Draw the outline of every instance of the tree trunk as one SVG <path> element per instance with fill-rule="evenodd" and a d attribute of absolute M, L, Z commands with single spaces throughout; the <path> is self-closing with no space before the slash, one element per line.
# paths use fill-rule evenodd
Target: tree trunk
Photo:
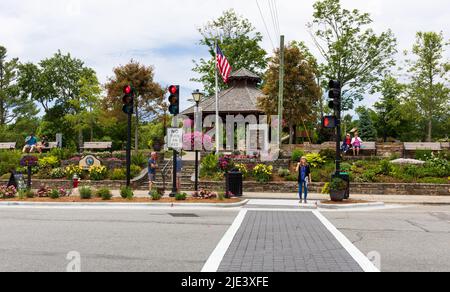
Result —
<path fill-rule="evenodd" d="M 432 142 L 432 120 L 430 119 L 428 123 L 428 131 L 427 142 Z"/>
<path fill-rule="evenodd" d="M 83 150 L 83 132 L 81 128 L 78 132 L 78 140 L 80 152 Z"/>
<path fill-rule="evenodd" d="M 289 144 L 292 145 L 294 144 L 295 132 L 294 125 L 291 123 L 289 123 L 289 136 L 290 136 L 289 140 Z"/>

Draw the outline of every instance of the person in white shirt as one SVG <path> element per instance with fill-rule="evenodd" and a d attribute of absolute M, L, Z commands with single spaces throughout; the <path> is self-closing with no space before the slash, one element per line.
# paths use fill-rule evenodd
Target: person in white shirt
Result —
<path fill-rule="evenodd" d="M 358 156 L 360 155 L 360 151 L 363 143 L 362 139 L 360 138 L 358 133 L 357 132 L 354 134 L 354 138 L 353 138 L 351 143 L 353 147 L 353 150 L 354 156 Z"/>

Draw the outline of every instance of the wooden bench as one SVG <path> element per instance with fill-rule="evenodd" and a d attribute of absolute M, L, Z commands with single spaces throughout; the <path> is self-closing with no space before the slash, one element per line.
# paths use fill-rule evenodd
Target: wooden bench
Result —
<path fill-rule="evenodd" d="M 362 151 L 366 152 L 374 152 L 374 156 L 375 155 L 377 154 L 377 151 L 376 142 L 363 142 L 361 148 Z"/>
<path fill-rule="evenodd" d="M 112 148 L 112 142 L 86 142 L 81 149 L 84 150 L 111 150 Z"/>
<path fill-rule="evenodd" d="M 0 143 L 0 150 L 15 150 L 16 148 L 16 142 L 10 142 L 6 143 Z"/>
<path fill-rule="evenodd" d="M 410 151 L 425 150 L 438 151 L 442 151 L 441 143 L 404 143 L 404 147 L 405 151 Z"/>
<path fill-rule="evenodd" d="M 51 150 L 55 148 L 58 148 L 58 143 L 56 142 L 49 142 L 48 145 L 48 147 L 43 147 L 42 149 L 43 151 L 47 151 Z"/>

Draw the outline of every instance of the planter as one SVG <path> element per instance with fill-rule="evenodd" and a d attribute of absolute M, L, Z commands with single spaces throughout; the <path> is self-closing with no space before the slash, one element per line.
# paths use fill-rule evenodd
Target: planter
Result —
<path fill-rule="evenodd" d="M 333 191 L 333 189 L 330 193 L 330 195 L 331 201 L 336 202 L 343 202 L 346 197 L 346 190 L 338 191 Z"/>

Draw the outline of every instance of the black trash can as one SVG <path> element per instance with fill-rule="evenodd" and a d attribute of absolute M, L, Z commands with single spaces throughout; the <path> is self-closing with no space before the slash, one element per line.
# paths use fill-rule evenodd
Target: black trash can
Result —
<path fill-rule="evenodd" d="M 243 196 L 243 175 L 241 172 L 237 171 L 231 171 L 226 174 L 226 194 L 227 198 L 230 193 L 234 195 L 234 196 L 241 197 Z"/>
<path fill-rule="evenodd" d="M 337 178 L 336 177 L 340 178 L 346 182 L 347 184 L 347 188 L 346 192 L 345 199 L 349 199 L 350 197 L 350 177 L 349 173 L 342 172 L 338 174 L 340 175 L 334 175 L 333 178 Z"/>

